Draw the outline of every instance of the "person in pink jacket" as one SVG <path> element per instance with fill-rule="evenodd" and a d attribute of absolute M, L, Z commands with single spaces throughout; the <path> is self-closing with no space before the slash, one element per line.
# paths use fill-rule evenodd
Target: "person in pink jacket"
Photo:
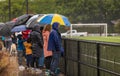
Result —
<path fill-rule="evenodd" d="M 48 46 L 48 41 L 51 28 L 51 26 L 50 25 L 46 25 L 43 30 L 43 39 L 44 43 L 43 48 L 44 52 L 45 62 L 46 69 L 50 69 L 50 65 L 52 57 L 52 51 L 47 50 Z"/>

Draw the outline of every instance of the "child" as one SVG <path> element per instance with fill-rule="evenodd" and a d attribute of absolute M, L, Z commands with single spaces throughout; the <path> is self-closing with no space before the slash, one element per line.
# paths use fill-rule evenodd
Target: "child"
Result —
<path fill-rule="evenodd" d="M 32 46 L 30 38 L 28 38 L 27 41 L 24 42 L 25 49 L 26 55 L 26 59 L 27 67 L 29 68 L 31 65 L 32 55 L 32 51 L 31 46 Z"/>
<path fill-rule="evenodd" d="M 14 43 L 12 43 L 10 51 L 10 56 L 15 56 L 17 53 L 16 44 Z"/>
<path fill-rule="evenodd" d="M 23 56 L 24 47 L 23 43 L 24 41 L 21 34 L 20 34 L 16 37 L 18 37 L 17 47 L 18 55 L 18 62 L 21 67 L 23 60 L 22 58 Z"/>

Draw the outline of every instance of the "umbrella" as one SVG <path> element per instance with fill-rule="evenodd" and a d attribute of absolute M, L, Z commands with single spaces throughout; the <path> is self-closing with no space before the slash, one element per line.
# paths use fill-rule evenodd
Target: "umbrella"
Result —
<path fill-rule="evenodd" d="M 21 26 L 16 26 L 10 31 L 13 32 L 18 32 L 27 30 L 25 25 L 19 25 Z"/>
<path fill-rule="evenodd" d="M 9 26 L 8 28 L 6 24 L 0 31 L 0 36 L 10 36 L 11 34 Z"/>
<path fill-rule="evenodd" d="M 34 26 L 34 24 L 38 23 L 37 20 L 39 18 L 45 15 L 43 14 L 39 14 L 32 16 L 26 23 L 26 27 L 29 28 L 33 28 Z"/>
<path fill-rule="evenodd" d="M 13 19 L 12 22 L 15 22 L 15 26 L 22 25 L 24 25 L 28 20 L 30 18 L 34 15 L 30 14 L 25 14 L 23 15 L 22 15 L 18 17 Z"/>
<path fill-rule="evenodd" d="M 10 36 L 11 34 L 11 30 L 15 24 L 15 22 L 10 21 L 3 24 L 5 24 L 2 28 L 1 26 L 0 32 L 0 36 Z"/>
<path fill-rule="evenodd" d="M 0 23 L 0 31 L 5 25 L 5 23 Z"/>
<path fill-rule="evenodd" d="M 38 19 L 37 22 L 41 24 L 51 24 L 55 22 L 59 22 L 60 24 L 61 25 L 70 26 L 70 23 L 67 17 L 64 16 L 59 14 L 48 14 Z"/>

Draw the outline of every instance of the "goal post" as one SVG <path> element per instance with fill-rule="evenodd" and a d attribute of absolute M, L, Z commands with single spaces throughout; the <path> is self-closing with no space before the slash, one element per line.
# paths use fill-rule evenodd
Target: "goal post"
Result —
<path fill-rule="evenodd" d="M 71 24 L 70 29 L 71 33 L 70 35 L 72 36 L 72 31 L 71 30 L 73 30 L 73 27 L 78 27 L 85 26 L 94 27 L 98 27 L 103 26 L 104 28 L 103 32 L 104 30 L 104 36 L 108 37 L 107 36 L 108 34 L 107 23 L 88 23 L 86 24 Z"/>

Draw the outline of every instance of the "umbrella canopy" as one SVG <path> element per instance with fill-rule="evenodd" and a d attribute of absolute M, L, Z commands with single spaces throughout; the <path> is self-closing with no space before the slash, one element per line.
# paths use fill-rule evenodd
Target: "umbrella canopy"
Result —
<path fill-rule="evenodd" d="M 19 25 L 21 26 L 17 26 L 12 29 L 11 32 L 18 32 L 27 30 L 25 25 Z"/>
<path fill-rule="evenodd" d="M 29 28 L 33 28 L 35 24 L 39 23 L 37 21 L 38 17 L 39 18 L 45 15 L 43 14 L 39 14 L 32 16 L 26 23 L 26 27 Z"/>
<path fill-rule="evenodd" d="M 5 23 L 0 23 L 0 31 L 5 25 Z"/>
<path fill-rule="evenodd" d="M 15 26 L 22 25 L 24 25 L 28 20 L 30 18 L 34 15 L 31 14 L 25 14 L 23 15 L 13 19 L 12 22 L 15 22 Z"/>
<path fill-rule="evenodd" d="M 3 24 L 5 24 L 2 28 L 1 26 L 0 32 L 0 36 L 10 36 L 11 34 L 11 32 L 10 32 L 12 28 L 15 24 L 15 22 L 10 21 Z"/>
<path fill-rule="evenodd" d="M 0 31 L 0 36 L 10 36 L 11 34 L 9 26 L 8 28 L 7 25 L 4 26 L 6 27 L 3 27 Z"/>
<path fill-rule="evenodd" d="M 41 24 L 53 24 L 55 22 L 59 22 L 60 24 L 61 25 L 70 26 L 70 23 L 67 17 L 64 16 L 59 14 L 48 14 L 38 19 L 37 22 Z"/>

